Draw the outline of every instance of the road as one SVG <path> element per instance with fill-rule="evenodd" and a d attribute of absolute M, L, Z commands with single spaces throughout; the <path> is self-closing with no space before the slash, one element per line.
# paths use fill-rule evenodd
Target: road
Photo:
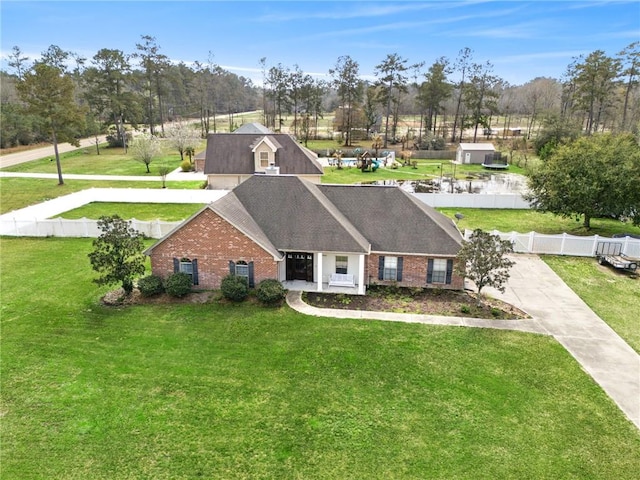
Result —
<path fill-rule="evenodd" d="M 22 163 L 55 155 L 53 145 L 50 146 L 18 152 L 0 156 L 0 168 L 8 167 Z M 74 146 L 68 143 L 62 143 L 58 145 L 58 149 L 59 153 L 65 153 L 79 148 L 95 147 L 95 137 L 80 140 L 80 147 Z M 106 135 L 102 135 L 98 137 L 100 143 L 106 142 Z"/>

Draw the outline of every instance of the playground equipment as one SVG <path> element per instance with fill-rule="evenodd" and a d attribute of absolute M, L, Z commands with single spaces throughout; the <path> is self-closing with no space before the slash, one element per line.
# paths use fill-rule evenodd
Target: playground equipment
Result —
<path fill-rule="evenodd" d="M 358 167 L 360 168 L 362 172 L 375 172 L 380 166 L 378 159 L 371 158 L 370 152 L 366 151 L 363 153 L 357 152 L 358 163 Z"/>

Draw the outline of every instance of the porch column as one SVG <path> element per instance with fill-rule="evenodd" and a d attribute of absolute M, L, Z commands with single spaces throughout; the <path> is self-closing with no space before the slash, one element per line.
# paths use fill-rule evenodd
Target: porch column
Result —
<path fill-rule="evenodd" d="M 323 259 L 323 255 L 321 252 L 317 253 L 317 270 L 316 268 L 317 276 L 317 291 L 320 292 L 323 290 L 322 287 L 322 278 L 323 274 L 322 267 Z"/>
<path fill-rule="evenodd" d="M 361 254 L 358 258 L 358 276 L 359 280 L 358 285 L 358 294 L 364 295 L 365 291 L 365 277 L 364 279 L 365 273 L 365 255 Z"/>

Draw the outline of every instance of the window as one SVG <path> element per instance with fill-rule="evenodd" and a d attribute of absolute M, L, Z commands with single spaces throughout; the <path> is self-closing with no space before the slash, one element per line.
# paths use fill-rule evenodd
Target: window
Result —
<path fill-rule="evenodd" d="M 433 264 L 433 270 L 432 283 L 445 283 L 446 279 L 447 265 L 447 259 L 434 259 Z"/>
<path fill-rule="evenodd" d="M 392 281 L 397 281 L 397 257 L 385 256 L 384 261 L 383 280 Z"/>
<path fill-rule="evenodd" d="M 335 273 L 338 274 L 347 274 L 348 266 L 348 257 L 346 256 L 336 256 L 335 261 Z"/>
<path fill-rule="evenodd" d="M 263 168 L 267 168 L 269 165 L 269 152 L 263 151 L 259 152 L 260 167 Z"/>
<path fill-rule="evenodd" d="M 240 261 L 236 263 L 235 268 L 235 275 L 241 277 L 243 277 L 247 279 L 248 282 L 249 278 L 249 267 L 247 263 L 243 261 Z"/>
<path fill-rule="evenodd" d="M 174 268 L 174 272 L 178 272 L 187 274 L 191 278 L 193 285 L 198 285 L 198 268 L 197 259 L 181 258 L 173 258 Z"/>

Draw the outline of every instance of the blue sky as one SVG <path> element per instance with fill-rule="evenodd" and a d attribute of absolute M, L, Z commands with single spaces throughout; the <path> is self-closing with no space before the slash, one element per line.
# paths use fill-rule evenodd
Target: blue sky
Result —
<path fill-rule="evenodd" d="M 412 63 L 425 62 L 424 72 L 440 55 L 454 60 L 462 48 L 470 47 L 475 63 L 492 62 L 496 74 L 512 84 L 522 84 L 539 76 L 561 78 L 573 58 L 600 49 L 613 56 L 632 42 L 640 40 L 640 5 L 639 1 L 430 1 L 232 1 L 48 1 L 0 0 L 0 52 L 2 68 L 6 68 L 6 56 L 14 45 L 35 59 L 52 44 L 90 59 L 101 48 L 118 49 L 132 54 L 142 35 L 154 36 L 163 53 L 175 61 L 206 62 L 210 51 L 217 65 L 260 83 L 260 58 L 266 57 L 267 67 L 280 63 L 288 68 L 296 64 L 306 73 L 326 75 L 339 56 L 349 55 L 359 63 L 362 77 L 373 80 L 375 67 L 390 53 L 397 53 Z"/>

